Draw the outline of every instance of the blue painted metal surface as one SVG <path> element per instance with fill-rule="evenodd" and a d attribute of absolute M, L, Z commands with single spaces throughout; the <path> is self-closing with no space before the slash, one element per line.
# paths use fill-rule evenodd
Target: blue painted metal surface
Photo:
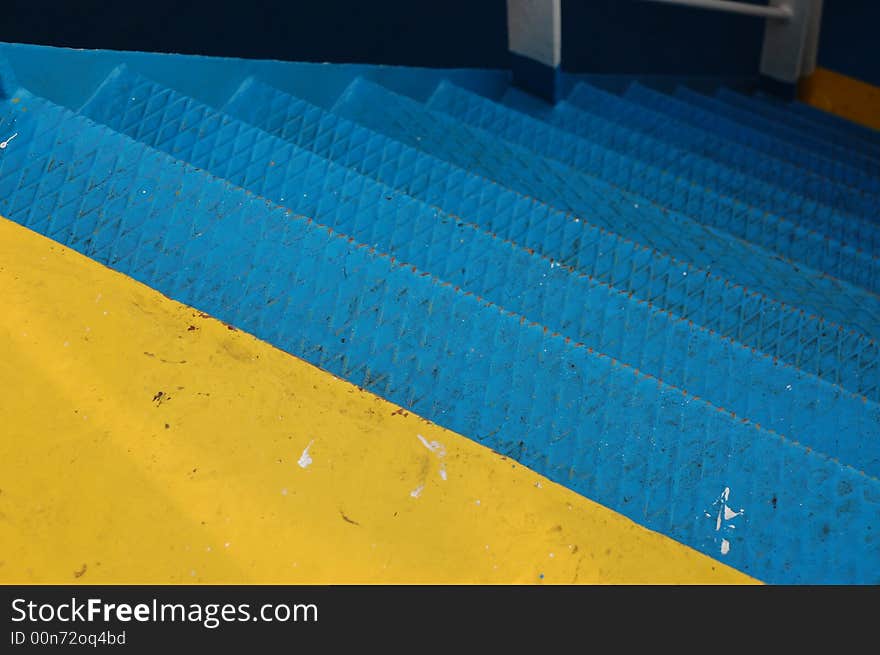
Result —
<path fill-rule="evenodd" d="M 19 132 L 18 148 L 7 148 L 0 158 L 0 194 L 4 212 L 21 223 L 322 366 L 455 429 L 468 434 L 571 487 L 717 557 L 721 535 L 732 544 L 727 560 L 767 581 L 878 581 L 878 545 L 872 537 L 880 523 L 880 482 L 647 375 L 617 360 L 567 341 L 528 321 L 302 217 L 22 91 L 13 100 L 0 103 L 0 126 Z M 731 501 L 748 509 L 738 530 L 719 532 L 708 514 L 724 487 L 732 489 Z"/>
<path fill-rule="evenodd" d="M 751 115 L 755 115 L 787 129 L 796 129 L 807 134 L 812 138 L 828 143 L 832 143 L 837 145 L 862 154 L 876 160 L 880 155 L 880 148 L 869 140 L 862 137 L 851 137 L 847 132 L 834 127 L 827 123 L 818 125 L 813 121 L 802 116 L 742 95 L 731 90 L 722 88 L 715 92 L 715 98 Z"/>
<path fill-rule="evenodd" d="M 880 146 L 880 132 L 866 126 L 858 124 L 829 112 L 821 110 L 808 104 L 800 102 L 786 103 L 778 103 L 775 99 L 762 94 L 756 94 L 752 99 L 763 104 L 781 108 L 808 119 L 813 124 L 829 126 L 842 131 L 854 137 L 870 141 Z"/>
<path fill-rule="evenodd" d="M 880 407 L 790 366 L 780 366 L 767 357 L 636 298 L 623 290 L 597 281 L 466 222 L 387 187 L 130 72 L 121 69 L 114 72 L 82 110 L 89 117 L 303 215 L 364 242 L 570 338 L 579 341 L 665 381 L 849 463 L 875 476 L 880 476 Z M 835 435 L 858 432 L 865 439 L 839 441 Z"/>
<path fill-rule="evenodd" d="M 875 338 L 880 332 L 880 298 L 855 287 L 808 270 L 800 270 L 763 250 L 654 204 L 642 197 L 623 193 L 620 188 L 583 174 L 567 165 L 539 156 L 527 149 L 466 125 L 442 113 L 430 111 L 420 104 L 359 79 L 352 84 L 334 107 L 334 111 L 361 122 L 376 130 L 398 137 L 410 145 L 450 160 L 563 210 L 598 221 L 604 219 L 608 228 L 623 231 L 634 239 L 669 252 L 679 258 L 713 270 L 772 296 L 855 330 L 864 336 Z M 604 150 L 598 168 L 613 174 L 618 167 L 629 167 L 630 163 Z M 640 180 L 649 196 L 666 181 L 645 175 Z M 527 133 L 512 131 L 507 135 L 529 137 Z M 643 168 L 636 164 L 631 169 L 638 174 Z M 715 206 L 705 206 L 702 211 L 712 212 Z"/>
<path fill-rule="evenodd" d="M 861 152 L 854 151 L 849 147 L 832 143 L 778 123 L 720 101 L 715 98 L 698 93 L 680 86 L 675 95 L 691 104 L 744 125 L 760 130 L 776 139 L 792 144 L 824 157 L 844 162 L 875 178 L 880 176 L 880 161 L 872 156 Z"/>
<path fill-rule="evenodd" d="M 563 105 L 554 109 L 554 115 L 566 125 L 575 120 L 587 121 L 582 128 L 589 140 L 551 126 L 444 83 L 433 95 L 427 106 L 450 114 L 469 124 L 495 132 L 544 156 L 566 163 L 579 170 L 599 176 L 634 191 L 645 188 L 643 177 L 636 175 L 625 176 L 604 166 L 608 156 L 603 146 L 647 164 L 641 175 L 659 178 L 657 190 L 649 197 L 663 206 L 681 213 L 699 222 L 718 228 L 833 276 L 853 282 L 873 291 L 880 291 L 880 226 L 790 194 L 747 175 L 717 165 L 707 158 L 693 155 L 600 118 L 586 116 Z M 738 196 L 749 204 L 715 193 L 714 188 Z M 783 212 L 795 220 L 782 219 L 772 211 Z M 854 252 L 854 244 L 863 250 Z"/>
<path fill-rule="evenodd" d="M 584 130 L 591 137 L 584 141 L 575 135 L 566 135 L 516 114 L 510 114 L 506 108 L 448 83 L 441 83 L 426 104 L 430 108 L 461 118 L 476 126 L 490 127 L 493 120 L 503 120 L 509 124 L 522 125 L 541 133 L 547 144 L 545 148 L 548 155 L 576 166 L 589 155 L 593 146 L 602 146 L 664 170 L 671 177 L 686 178 L 684 183 L 702 185 L 729 197 L 762 207 L 781 216 L 795 217 L 806 222 L 812 220 L 819 226 L 841 230 L 841 225 L 856 224 L 850 239 L 874 247 L 876 225 L 864 226 L 864 234 L 856 230 L 861 227 L 859 217 L 843 212 L 839 208 L 813 202 L 800 193 L 797 188 L 775 186 L 754 175 L 720 165 L 708 157 L 700 156 L 597 116 L 580 117 L 591 122 Z M 570 105 L 562 103 L 553 113 L 565 117 Z M 669 186 L 675 186 L 675 181 L 671 179 Z M 871 215 L 876 216 L 876 207 Z"/>
<path fill-rule="evenodd" d="M 370 130 L 254 80 L 246 81 L 224 110 L 290 141 L 344 163 L 459 216 L 468 217 L 499 236 L 542 253 L 595 278 L 757 350 L 876 400 L 880 394 L 877 343 L 742 286 L 710 269 L 700 269 L 593 224 L 594 214 L 578 218 L 511 191 L 489 180 Z"/>
<path fill-rule="evenodd" d="M 566 102 L 561 103 L 564 108 L 576 108 L 673 145 L 721 162 L 730 167 L 783 189 L 795 189 L 800 194 L 824 205 L 841 209 L 865 218 L 880 220 L 880 196 L 835 181 L 804 168 L 765 154 L 759 150 L 728 141 L 708 130 L 671 120 L 669 116 L 616 95 L 586 84 L 579 84 L 569 95 Z M 545 118 L 550 122 L 588 138 L 590 123 L 585 116 L 572 114 L 568 111 L 556 113 L 550 111 Z"/>
<path fill-rule="evenodd" d="M 782 159 L 836 181 L 869 191 L 874 194 L 880 194 L 880 180 L 858 167 L 846 162 L 821 155 L 762 131 L 727 118 L 673 96 L 660 93 L 637 83 L 630 86 L 625 93 L 625 97 L 667 115 L 672 120 L 701 127 L 733 142 L 751 147 L 774 157 Z"/>

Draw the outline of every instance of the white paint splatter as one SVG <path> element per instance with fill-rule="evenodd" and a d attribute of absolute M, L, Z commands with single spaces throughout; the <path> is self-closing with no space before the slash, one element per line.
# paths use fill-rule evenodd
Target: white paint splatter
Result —
<path fill-rule="evenodd" d="M 313 460 L 309 453 L 309 450 L 314 442 L 314 439 L 309 442 L 309 443 L 304 450 L 297 463 L 301 468 L 305 469 L 312 464 Z"/>
<path fill-rule="evenodd" d="M 725 505 L 724 508 L 724 520 L 728 521 L 743 514 L 743 510 L 736 511 L 732 510 L 729 506 Z"/>
<path fill-rule="evenodd" d="M 716 532 L 721 531 L 722 526 L 727 530 L 735 530 L 737 526 L 729 522 L 741 516 L 745 513 L 745 509 L 734 510 L 729 505 L 729 501 L 731 492 L 729 487 L 725 487 L 721 494 L 713 504 L 719 506 L 718 512 L 716 517 L 715 528 Z M 730 550 L 730 541 L 725 538 L 721 538 L 720 543 L 720 551 L 722 555 L 727 555 Z M 706 512 L 707 518 L 710 514 Z"/>
<path fill-rule="evenodd" d="M 5 140 L 1 142 L 0 143 L 0 149 L 5 149 L 9 144 L 12 140 L 18 136 L 17 132 Z"/>
<path fill-rule="evenodd" d="M 437 440 L 429 441 L 420 434 L 417 434 L 417 437 L 424 446 L 441 460 L 439 471 L 439 475 L 442 480 L 446 481 L 448 477 L 445 463 L 443 459 L 446 455 L 445 447 Z"/>
<path fill-rule="evenodd" d="M 421 434 L 417 434 L 417 437 L 427 449 L 436 454 L 440 457 L 444 457 L 446 453 L 444 446 L 440 442 L 436 441 L 429 441 L 422 436 Z"/>
<path fill-rule="evenodd" d="M 414 498 L 418 498 L 421 494 L 424 488 L 424 485 L 419 485 L 419 486 L 410 492 L 410 496 Z"/>

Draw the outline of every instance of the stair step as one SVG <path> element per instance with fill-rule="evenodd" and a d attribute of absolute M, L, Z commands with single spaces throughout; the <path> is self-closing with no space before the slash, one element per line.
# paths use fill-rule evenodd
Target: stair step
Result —
<path fill-rule="evenodd" d="M 794 112 L 767 104 L 756 98 L 744 95 L 722 87 L 716 93 L 714 97 L 718 100 L 740 110 L 761 118 L 774 124 L 781 126 L 788 131 L 796 130 L 814 140 L 856 152 L 876 160 L 880 157 L 880 150 L 876 144 L 859 137 L 854 137 L 851 133 L 831 127 L 826 124 L 819 125 L 803 116 Z"/>
<path fill-rule="evenodd" d="M 766 181 L 782 189 L 796 189 L 798 193 L 819 203 L 880 222 L 880 197 L 850 186 L 845 185 L 783 160 L 771 157 L 753 148 L 724 139 L 706 130 L 677 122 L 670 122 L 668 115 L 655 111 L 619 96 L 585 84 L 579 84 L 560 105 L 564 107 L 572 106 L 703 156 L 716 159 L 737 170 Z M 550 112 L 546 120 L 555 125 L 573 130 L 582 136 L 588 137 L 589 123 L 583 119 L 562 120 L 557 114 Z"/>
<path fill-rule="evenodd" d="M 81 110 L 89 117 L 298 213 L 379 249 L 575 341 L 585 342 L 596 350 L 785 435 L 796 434 L 802 442 L 876 476 L 880 476 L 880 407 L 791 367 L 780 366 L 767 357 L 630 296 L 627 292 L 577 274 L 548 258 L 494 236 L 329 161 L 133 73 L 118 68 Z M 867 439 L 837 443 L 829 435 L 860 433 Z"/>
<path fill-rule="evenodd" d="M 880 194 L 880 180 L 857 167 L 816 154 L 797 145 L 779 139 L 751 127 L 743 125 L 679 98 L 661 93 L 636 83 L 627 88 L 624 97 L 646 107 L 665 114 L 674 121 L 699 127 L 724 138 L 753 148 L 772 156 L 805 168 L 825 177 L 859 189 L 863 189 L 875 195 Z"/>
<path fill-rule="evenodd" d="M 491 134 L 466 125 L 447 115 L 429 110 L 420 104 L 392 93 L 376 85 L 361 80 L 353 83 L 335 106 L 334 111 L 375 129 L 400 138 L 409 144 L 474 170 L 563 210 L 590 217 L 595 223 L 605 213 L 605 227 L 623 232 L 635 240 L 669 252 L 680 259 L 721 271 L 725 276 L 832 321 L 847 325 L 869 337 L 876 338 L 880 308 L 877 297 L 853 286 L 804 268 L 799 269 L 767 252 L 655 205 L 640 197 L 624 194 L 619 189 L 582 174 L 570 167 L 498 138 L 498 132 Z M 600 168 L 610 168 L 620 163 L 619 156 L 604 162 Z M 382 119 L 374 109 L 381 104 L 390 121 Z M 529 138 L 530 134 L 513 129 L 509 136 Z M 500 132 L 507 125 L 494 125 Z"/>
<path fill-rule="evenodd" d="M 547 333 L 544 328 L 465 293 L 448 284 L 216 178 L 20 90 L 11 102 L 0 102 L 0 125 L 18 131 L 17 147 L 4 149 L 0 164 L 4 212 L 22 224 L 140 280 L 178 300 L 200 308 L 456 430 L 469 435 L 605 505 L 718 558 L 725 534 L 725 561 L 768 582 L 877 582 L 876 547 L 868 535 L 880 524 L 880 482 L 610 358 Z M 715 528 L 720 498 L 748 511 L 737 531 Z"/>
<path fill-rule="evenodd" d="M 880 292 L 880 225 L 852 217 L 844 218 L 825 209 L 824 217 L 817 214 L 799 219 L 800 224 L 767 213 L 763 207 L 750 207 L 730 198 L 716 197 L 709 189 L 701 196 L 688 179 L 674 178 L 656 166 L 651 166 L 648 172 L 665 180 L 665 194 L 650 196 L 655 202 L 709 225 L 773 251 L 793 260 L 876 293 Z M 429 106 L 463 119 L 473 126 L 490 130 L 510 138 L 540 154 L 566 163 L 579 170 L 601 176 L 613 183 L 618 179 L 609 176 L 610 167 L 597 164 L 609 158 L 597 143 L 613 146 L 627 157 L 636 149 L 644 162 L 653 156 L 645 151 L 645 142 L 634 144 L 629 130 L 618 130 L 617 136 L 611 136 L 607 129 L 608 122 L 572 108 L 563 102 L 553 111 L 552 126 L 519 113 L 509 114 L 511 110 L 473 95 L 444 87 L 435 93 Z M 688 177 L 695 177 L 691 171 L 701 170 L 711 175 L 712 166 L 710 160 L 685 157 L 660 142 L 647 146 L 668 160 L 659 164 L 688 168 Z M 748 176 L 727 175 L 730 188 L 754 186 Z M 638 179 L 629 183 L 631 191 L 643 188 Z M 710 196 L 712 211 L 705 210 L 706 195 Z M 703 184 L 715 181 L 701 174 Z M 575 132 L 586 134 L 589 140 L 575 136 Z M 862 244 L 869 253 L 859 249 L 856 244 Z M 834 237 L 846 239 L 849 243 L 838 241 Z"/>
<path fill-rule="evenodd" d="M 678 87 L 675 92 L 676 96 L 687 102 L 739 123 L 773 136 L 773 138 L 793 144 L 833 160 L 839 161 L 864 171 L 868 175 L 877 178 L 880 174 L 880 161 L 863 153 L 854 151 L 846 147 L 827 142 L 773 121 L 764 119 L 754 114 L 729 105 L 714 98 L 691 90 L 685 87 Z"/>
<path fill-rule="evenodd" d="M 880 131 L 871 128 L 830 112 L 799 101 L 784 104 L 785 108 L 806 118 L 815 124 L 832 126 L 858 138 L 867 140 L 880 146 Z M 755 96 L 768 104 L 776 104 L 771 97 L 759 93 Z"/>
<path fill-rule="evenodd" d="M 592 277 L 764 353 L 874 400 L 880 398 L 880 355 L 877 342 L 730 281 L 707 269 L 700 269 L 591 223 L 588 219 L 575 217 L 503 188 L 492 181 L 386 137 L 254 80 L 246 81 L 223 110 L 276 135 L 360 171 L 482 227 L 503 239 L 510 239 Z"/>

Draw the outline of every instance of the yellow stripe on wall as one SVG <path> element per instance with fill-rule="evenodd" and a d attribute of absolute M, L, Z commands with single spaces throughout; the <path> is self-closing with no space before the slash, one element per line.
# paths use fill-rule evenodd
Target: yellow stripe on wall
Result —
<path fill-rule="evenodd" d="M 800 82 L 798 91 L 800 100 L 820 109 L 872 128 L 880 130 L 880 88 L 853 78 L 822 68 L 817 68 L 813 74 Z"/>
<path fill-rule="evenodd" d="M 432 424 L 358 388 L 6 220 L 0 218 L 0 385 L 0 583 L 451 583 L 455 582 L 752 583 L 749 577 L 612 512 L 463 437 Z"/>

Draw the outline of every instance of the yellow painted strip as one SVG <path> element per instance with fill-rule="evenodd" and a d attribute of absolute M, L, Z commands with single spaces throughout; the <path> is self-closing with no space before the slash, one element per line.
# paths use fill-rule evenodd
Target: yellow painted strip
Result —
<path fill-rule="evenodd" d="M 246 334 L 234 330 L 20 226 L 0 218 L 0 432 L 0 583 L 352 583 L 375 582 L 434 583 L 470 582 L 729 583 L 754 582 L 750 578 L 569 491 L 467 439 L 432 424 Z"/>
<path fill-rule="evenodd" d="M 801 81 L 798 90 L 801 101 L 823 110 L 840 116 L 869 127 L 880 130 L 880 88 L 853 78 L 819 67 L 811 76 Z"/>

